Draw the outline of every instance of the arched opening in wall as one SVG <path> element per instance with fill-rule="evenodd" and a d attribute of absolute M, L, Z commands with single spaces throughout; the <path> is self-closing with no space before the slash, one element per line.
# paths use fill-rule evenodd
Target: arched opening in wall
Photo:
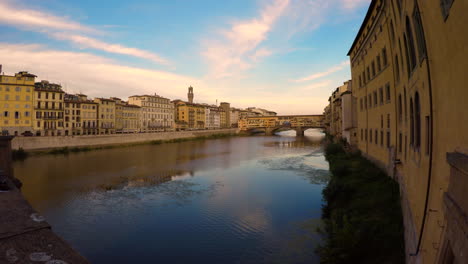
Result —
<path fill-rule="evenodd" d="M 415 111 L 415 147 L 419 150 L 421 143 L 421 120 L 420 113 L 421 115 L 420 106 L 420 101 L 419 94 L 417 91 L 415 94 L 415 99 L 414 103 Z"/>
<path fill-rule="evenodd" d="M 407 16 L 406 18 L 406 32 L 408 37 L 407 42 L 408 40 L 409 57 L 411 69 L 410 68 L 409 72 L 412 72 L 416 66 L 416 55 L 414 41 L 413 35 L 409 18 Z"/>
<path fill-rule="evenodd" d="M 410 99 L 410 145 L 413 146 L 414 146 L 414 116 L 413 105 L 413 101 L 411 97 Z"/>

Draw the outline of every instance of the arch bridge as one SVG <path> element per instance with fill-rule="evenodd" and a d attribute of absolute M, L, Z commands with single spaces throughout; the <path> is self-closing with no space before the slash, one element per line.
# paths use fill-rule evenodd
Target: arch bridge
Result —
<path fill-rule="evenodd" d="M 324 128 L 323 121 L 325 116 L 321 115 L 289 115 L 287 116 L 268 116 L 250 117 L 239 120 L 238 124 L 240 130 L 245 132 L 264 131 L 267 135 L 271 135 L 281 130 L 289 129 L 296 130 L 297 136 L 304 136 L 304 131 L 310 128 Z"/>

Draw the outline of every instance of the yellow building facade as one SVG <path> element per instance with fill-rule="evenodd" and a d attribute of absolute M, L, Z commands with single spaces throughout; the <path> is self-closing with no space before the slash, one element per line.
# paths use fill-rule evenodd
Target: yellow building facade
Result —
<path fill-rule="evenodd" d="M 101 134 L 114 134 L 116 130 L 116 124 L 115 126 L 116 119 L 115 117 L 116 103 L 113 99 L 99 98 L 95 98 L 94 100 L 98 105 L 97 113 L 98 133 Z"/>
<path fill-rule="evenodd" d="M 18 72 L 14 76 L 4 75 L 0 75 L 0 132 L 4 135 L 12 135 L 31 134 L 33 131 L 33 111 L 34 85 L 36 76 L 27 72 Z"/>
<path fill-rule="evenodd" d="M 80 98 L 81 106 L 81 116 L 82 126 L 81 124 L 82 131 L 82 135 L 97 135 L 98 133 L 98 125 L 97 117 L 98 107 L 98 103 L 95 102 L 91 100 L 89 100 L 87 96 L 83 94 L 78 94 L 76 95 Z"/>
<path fill-rule="evenodd" d="M 173 101 L 175 108 L 175 116 L 176 128 L 181 129 L 187 129 L 191 130 L 196 129 L 205 129 L 206 118 L 205 111 L 205 106 L 198 104 L 186 102 L 178 100 Z"/>
<path fill-rule="evenodd" d="M 406 255 L 406 263 L 465 263 L 468 253 L 467 223 L 468 205 L 466 194 L 468 187 L 468 136 L 468 108 L 465 101 L 468 92 L 466 88 L 468 63 L 468 35 L 466 30 L 468 1 L 438 0 L 411 1 L 403 0 L 373 0 L 357 36 L 348 54 L 350 58 L 353 83 L 353 94 L 357 101 L 357 146 L 365 156 L 386 170 L 388 174 L 399 182 L 401 191 L 401 201 L 404 218 Z"/>
<path fill-rule="evenodd" d="M 82 135 L 83 131 L 82 132 L 81 107 L 81 101 L 79 96 L 70 94 L 65 94 L 64 97 L 64 135 L 67 136 L 71 135 L 72 136 L 78 135 Z"/>
<path fill-rule="evenodd" d="M 35 83 L 34 96 L 34 118 L 33 125 L 36 136 L 59 136 L 64 135 L 64 94 L 61 85 L 48 82 L 44 80 L 43 81 Z"/>

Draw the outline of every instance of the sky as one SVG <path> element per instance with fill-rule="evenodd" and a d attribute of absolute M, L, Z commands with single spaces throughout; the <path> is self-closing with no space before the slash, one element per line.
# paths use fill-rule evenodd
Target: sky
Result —
<path fill-rule="evenodd" d="M 132 0 L 0 0 L 0 62 L 3 66 L 2 71 L 10 75 L 23 70 L 36 74 L 39 80 L 47 80 L 61 84 L 67 93 L 84 93 L 91 97 L 119 97 L 124 99 L 137 94 L 156 94 L 173 99 L 186 99 L 188 86 L 194 86 L 195 102 L 202 103 L 230 102 L 233 107 L 244 108 L 254 106 L 276 111 L 280 114 L 321 114 L 332 91 L 350 78 L 350 67 L 347 53 L 365 16 L 370 0 Z"/>

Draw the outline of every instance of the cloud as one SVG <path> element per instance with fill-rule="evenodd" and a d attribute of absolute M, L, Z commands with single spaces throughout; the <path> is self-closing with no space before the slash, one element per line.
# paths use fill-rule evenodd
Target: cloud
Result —
<path fill-rule="evenodd" d="M 274 24 L 287 8 L 290 0 L 275 0 L 263 7 L 258 17 L 248 20 L 233 22 L 228 30 L 221 30 L 217 37 L 220 38 L 215 40 L 212 39 L 205 41 L 204 46 L 206 47 L 202 53 L 210 65 L 211 71 L 211 76 L 215 78 L 222 78 L 231 76 L 251 68 L 253 63 L 257 61 L 262 57 L 270 56 L 272 52 L 266 49 L 258 49 L 259 45 L 266 39 Z"/>
<path fill-rule="evenodd" d="M 82 92 L 92 96 L 98 96 L 109 97 L 113 96 L 125 98 L 134 94 L 152 94 L 156 93 L 173 99 L 178 98 L 186 93 L 187 87 L 191 84 L 198 88 L 198 92 L 208 94 L 212 92 L 204 90 L 205 85 L 198 79 L 172 73 L 122 65 L 117 61 L 87 53 L 79 52 L 72 52 L 47 49 L 40 45 L 21 45 L 0 43 L 0 56 L 2 60 L 8 62 L 3 69 L 11 73 L 23 70 L 27 70 L 43 79 L 48 79 L 53 82 L 61 83 L 68 92 Z"/>
<path fill-rule="evenodd" d="M 148 60 L 163 65 L 170 65 L 169 61 L 154 53 L 140 49 L 112 43 L 108 43 L 82 34 L 87 33 L 104 33 L 96 29 L 71 20 L 69 18 L 57 16 L 43 11 L 32 10 L 28 9 L 22 9 L 8 1 L 0 2 L 0 23 L 5 24 L 23 29 L 44 33 L 56 39 L 70 42 L 76 45 L 81 49 L 90 48 L 116 54 L 126 55 Z"/>
<path fill-rule="evenodd" d="M 19 9 L 17 4 L 11 3 L 8 1 L 2 1 L 0 4 L 0 23 L 16 26 L 30 30 L 42 31 L 46 29 L 59 30 L 76 31 L 94 33 L 98 32 L 97 30 L 73 21 L 66 17 L 61 17 L 45 12 L 27 9 Z"/>
<path fill-rule="evenodd" d="M 81 35 L 65 33 L 61 32 L 53 33 L 52 32 L 51 36 L 57 39 L 62 40 L 66 40 L 71 42 L 77 45 L 81 48 L 91 48 L 111 53 L 127 55 L 149 60 L 159 64 L 166 65 L 170 65 L 169 61 L 154 53 L 147 51 L 135 48 L 127 47 L 122 45 L 103 42 L 96 39 Z"/>
<path fill-rule="evenodd" d="M 342 70 L 346 68 L 350 64 L 349 60 L 345 60 L 347 61 L 344 61 L 338 65 L 332 67 L 326 70 L 326 71 L 315 73 L 311 75 L 295 80 L 292 81 L 294 82 L 302 82 L 314 80 L 327 76 L 331 74 Z"/>

